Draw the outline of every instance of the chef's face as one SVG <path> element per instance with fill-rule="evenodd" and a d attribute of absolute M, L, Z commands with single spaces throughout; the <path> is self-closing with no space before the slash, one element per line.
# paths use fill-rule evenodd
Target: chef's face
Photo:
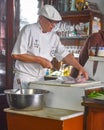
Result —
<path fill-rule="evenodd" d="M 49 32 L 51 32 L 53 28 L 54 28 L 57 23 L 56 21 L 53 21 L 46 18 L 42 16 L 40 16 L 40 23 L 44 33 Z"/>

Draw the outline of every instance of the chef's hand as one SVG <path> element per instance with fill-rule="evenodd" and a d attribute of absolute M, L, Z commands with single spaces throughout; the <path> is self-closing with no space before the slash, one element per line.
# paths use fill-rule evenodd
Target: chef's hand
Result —
<path fill-rule="evenodd" d="M 68 64 L 66 65 L 71 65 L 77 69 L 79 71 L 78 76 L 78 77 L 83 76 L 87 81 L 88 79 L 88 75 L 86 71 L 85 70 L 74 57 L 72 54 L 68 54 L 67 56 L 63 58 L 63 63 Z"/>
<path fill-rule="evenodd" d="M 46 58 L 40 57 L 40 65 L 44 68 L 52 69 L 53 67 L 52 63 L 48 60 Z"/>
<path fill-rule="evenodd" d="M 79 72 L 77 78 L 78 79 L 82 78 L 83 79 L 88 80 L 88 74 L 82 66 L 79 70 Z"/>

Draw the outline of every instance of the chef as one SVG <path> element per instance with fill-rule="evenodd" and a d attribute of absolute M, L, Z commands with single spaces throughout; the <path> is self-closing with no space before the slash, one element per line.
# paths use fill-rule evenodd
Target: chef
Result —
<path fill-rule="evenodd" d="M 74 66 L 75 68 L 79 70 L 79 75 L 82 75 L 86 78 L 84 79 L 88 79 L 88 75 L 86 71 L 84 69 L 69 52 L 61 43 L 59 36 L 53 30 L 53 29 L 58 22 L 62 20 L 62 19 L 59 13 L 53 6 L 49 5 L 44 5 L 39 11 L 39 17 L 37 23 L 29 24 L 31 25 L 26 25 L 20 32 L 12 52 L 12 57 L 16 60 L 14 69 L 15 75 L 14 79 L 13 88 L 18 88 L 17 78 L 18 79 L 20 79 L 22 87 L 24 88 L 28 88 L 28 83 L 31 82 L 36 81 L 43 80 L 43 76 L 44 78 L 46 68 L 50 69 L 54 68 L 53 67 L 51 62 L 54 56 L 58 61 L 62 61 L 66 64 Z"/>

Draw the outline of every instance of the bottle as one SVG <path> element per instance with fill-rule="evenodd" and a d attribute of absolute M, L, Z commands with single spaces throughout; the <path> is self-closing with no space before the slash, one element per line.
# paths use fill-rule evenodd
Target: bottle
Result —
<path fill-rule="evenodd" d="M 76 0 L 72 0 L 71 3 L 71 11 L 76 11 L 76 6 L 75 8 L 76 4 Z"/>
<path fill-rule="evenodd" d="M 45 75 L 48 76 L 49 74 L 49 69 L 47 69 Z"/>

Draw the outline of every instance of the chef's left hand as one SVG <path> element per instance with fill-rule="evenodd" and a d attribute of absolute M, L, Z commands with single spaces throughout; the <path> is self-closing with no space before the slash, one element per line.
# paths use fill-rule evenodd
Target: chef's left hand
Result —
<path fill-rule="evenodd" d="M 77 78 L 83 77 L 85 80 L 88 80 L 88 74 L 83 67 L 79 70 L 79 72 Z"/>

